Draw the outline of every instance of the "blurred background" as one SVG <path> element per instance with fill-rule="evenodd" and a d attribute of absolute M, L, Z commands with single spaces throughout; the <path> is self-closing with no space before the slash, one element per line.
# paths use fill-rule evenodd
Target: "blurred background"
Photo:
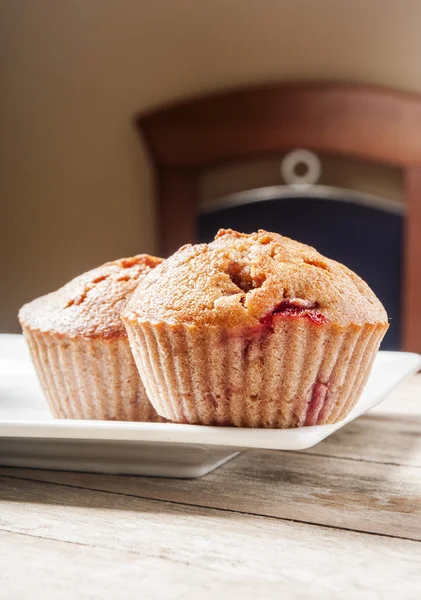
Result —
<path fill-rule="evenodd" d="M 173 102 L 225 90 L 268 83 L 318 81 L 370 84 L 421 94 L 420 40 L 421 4 L 415 0 L 297 0 L 285 3 L 278 0 L 179 0 L 148 2 L 143 0 L 1 1 L 0 6 L 0 32 L 2 61 L 1 128 L 1 275 L 0 332 L 19 332 L 16 314 L 22 304 L 61 285 L 76 275 L 103 262 L 141 252 L 157 253 L 161 250 L 157 233 L 159 214 L 155 196 L 153 164 L 144 140 L 133 122 L 135 117 Z M 372 261 L 369 283 L 386 297 L 395 324 L 388 347 L 400 347 L 402 225 L 405 212 L 403 175 L 397 167 L 316 154 L 306 158 L 281 154 L 209 168 L 199 175 L 198 237 L 208 240 L 216 227 L 241 225 L 247 231 L 274 223 L 279 231 L 313 243 L 309 227 L 298 223 L 292 205 L 285 212 L 284 223 L 275 219 L 281 201 L 295 196 L 297 182 L 324 187 L 315 194 L 308 189 L 302 194 L 306 202 L 328 195 L 331 187 L 349 212 L 339 214 L 333 219 L 359 219 L 361 206 L 382 215 L 391 274 L 387 279 L 376 278 Z M 325 249 L 360 272 L 366 261 L 342 252 L 339 236 Z M 231 197 L 233 193 L 292 183 L 291 194 L 280 189 L 261 195 Z M 274 206 L 247 215 L 245 205 L 257 201 L 280 201 Z M 354 190 L 354 200 L 350 202 L 341 194 L 340 190 Z"/>

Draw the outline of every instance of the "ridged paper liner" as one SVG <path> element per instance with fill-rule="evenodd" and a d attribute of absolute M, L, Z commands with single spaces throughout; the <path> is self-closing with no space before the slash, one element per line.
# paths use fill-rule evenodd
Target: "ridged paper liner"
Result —
<path fill-rule="evenodd" d="M 35 332 L 24 326 L 23 330 L 41 386 L 54 416 L 58 418 L 131 421 L 164 421 L 157 414 L 148 399 L 131 353 L 128 339 L 107 340 L 85 339 L 70 339 L 62 338 L 43 332 Z"/>
<path fill-rule="evenodd" d="M 361 394 L 371 370 L 376 353 L 387 328 L 384 324 L 342 327 L 327 324 L 319 325 L 304 319 L 286 319 L 273 331 L 263 328 L 232 333 L 215 327 L 201 328 L 191 326 L 125 322 L 135 360 L 149 397 L 159 414 L 173 421 L 211 425 L 230 425 L 246 427 L 284 428 L 331 423 L 341 420 L 350 412 Z"/>

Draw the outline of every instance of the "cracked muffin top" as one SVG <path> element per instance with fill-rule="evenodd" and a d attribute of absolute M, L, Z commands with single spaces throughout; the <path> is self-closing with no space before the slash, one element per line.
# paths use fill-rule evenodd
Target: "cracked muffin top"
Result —
<path fill-rule="evenodd" d="M 156 323 L 233 327 L 264 325 L 272 327 L 274 316 L 294 319 L 299 317 L 316 324 L 330 323 L 340 326 L 387 323 L 387 315 L 381 303 L 365 282 L 348 268 L 321 255 L 313 248 L 277 234 L 260 230 L 256 233 L 244 234 L 229 229 L 219 231 L 214 241 L 208 244 L 185 245 L 150 273 L 138 286 L 127 305 L 122 316 L 124 321 L 145 321 Z"/>
<path fill-rule="evenodd" d="M 120 316 L 130 295 L 144 276 L 162 262 L 161 258 L 142 254 L 109 262 L 77 277 L 56 291 L 38 298 L 22 307 L 19 313 L 19 319 L 22 326 L 40 331 L 67 337 L 78 337 L 111 339 L 128 337 Z"/>

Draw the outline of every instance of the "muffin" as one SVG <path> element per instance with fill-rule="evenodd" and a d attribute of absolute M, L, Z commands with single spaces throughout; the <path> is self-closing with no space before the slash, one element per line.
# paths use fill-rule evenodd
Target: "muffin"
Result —
<path fill-rule="evenodd" d="M 122 314 L 136 362 L 150 399 L 159 414 L 171 420 L 183 423 L 248 427 L 287 428 L 332 423 L 342 420 L 356 403 L 365 385 L 380 343 L 388 327 L 387 313 L 368 285 L 346 267 L 319 254 L 315 249 L 277 234 L 261 231 L 248 235 L 229 230 L 220 230 L 212 244 L 185 245 L 148 275 L 135 291 Z"/>
<path fill-rule="evenodd" d="M 132 357 L 126 331 L 120 317 L 129 296 L 146 274 L 161 263 L 162 259 L 145 255 L 139 255 L 110 262 L 77 277 L 59 290 L 39 298 L 22 307 L 19 313 L 19 318 L 41 386 L 47 398 L 53 415 L 58 418 L 145 421 L 163 420 L 156 413 L 149 401 Z"/>

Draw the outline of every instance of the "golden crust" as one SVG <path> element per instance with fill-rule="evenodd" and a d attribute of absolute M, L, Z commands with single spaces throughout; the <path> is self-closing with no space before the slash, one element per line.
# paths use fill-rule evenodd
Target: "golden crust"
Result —
<path fill-rule="evenodd" d="M 150 273 L 145 281 L 140 283 L 127 305 L 122 316 L 125 322 L 163 322 L 171 325 L 186 324 L 231 328 L 255 326 L 284 302 L 291 302 L 297 306 L 316 308 L 318 314 L 334 325 L 341 327 L 371 323 L 387 323 L 387 315 L 381 303 L 366 283 L 348 268 L 321 255 L 313 248 L 277 234 L 260 230 L 256 233 L 243 234 L 230 230 L 219 230 L 212 244 L 185 245 Z"/>
<path fill-rule="evenodd" d="M 161 263 L 163 259 L 142 254 L 133 257 L 121 259 L 107 263 L 77 277 L 56 291 L 36 299 L 22 307 L 19 313 L 19 318 L 21 325 L 35 331 L 46 332 L 62 337 L 76 338 L 76 337 L 109 339 L 126 338 L 127 334 L 120 317 L 121 312 L 125 306 L 128 298 L 144 276 Z"/>

